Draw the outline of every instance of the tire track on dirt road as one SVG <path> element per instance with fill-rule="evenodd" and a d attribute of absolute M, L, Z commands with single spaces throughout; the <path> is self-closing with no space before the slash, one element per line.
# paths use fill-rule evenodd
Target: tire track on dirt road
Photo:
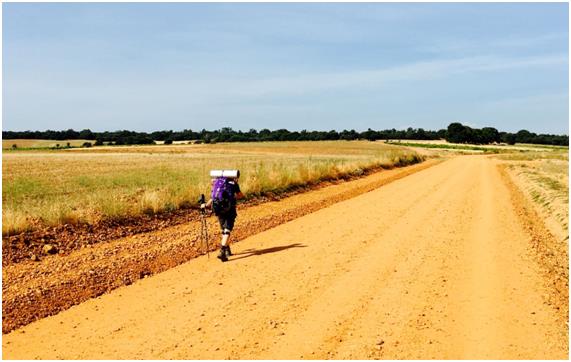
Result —
<path fill-rule="evenodd" d="M 466 156 L 447 161 L 362 195 L 336 204 L 243 240 L 234 247 L 235 256 L 224 264 L 213 258 L 201 257 L 160 274 L 137 282 L 5 335 L 3 339 L 3 358 L 111 358 L 246 359 L 349 358 L 354 359 L 377 358 L 568 358 L 568 329 L 558 319 L 557 311 L 543 301 L 548 288 L 529 245 L 529 237 L 519 223 L 510 201 L 508 192 L 491 160 L 480 156 Z"/>
<path fill-rule="evenodd" d="M 427 358 L 450 359 L 522 359 L 565 358 L 568 352 L 566 325 L 557 320 L 556 310 L 545 305 L 545 285 L 529 247 L 529 236 L 523 233 L 512 209 L 504 207 L 510 197 L 493 164 L 482 157 L 480 162 L 472 165 L 480 174 L 461 186 L 464 191 L 462 195 L 450 188 L 451 197 L 440 205 L 440 210 L 446 214 L 438 228 L 448 230 L 448 234 L 437 233 L 441 237 L 431 239 L 430 246 L 421 252 L 420 263 L 413 263 L 410 259 L 402 263 L 394 277 L 383 282 L 383 290 L 368 304 L 368 309 L 352 321 L 349 332 L 366 336 L 353 343 L 349 339 L 338 348 L 333 358 L 388 358 L 411 359 Z"/>
<path fill-rule="evenodd" d="M 336 359 L 341 357 L 335 352 L 342 346 L 354 344 L 354 340 L 361 340 L 363 337 L 358 330 L 352 330 L 353 323 L 370 308 L 371 301 L 385 289 L 387 280 L 391 280 L 403 268 L 413 270 L 431 245 L 430 239 L 426 237 L 426 227 L 439 224 L 446 221 L 448 214 L 447 209 L 440 212 L 426 212 L 439 209 L 448 197 L 450 190 L 469 181 L 465 172 L 461 171 L 446 177 L 442 174 L 428 181 L 430 186 L 418 193 L 409 193 L 417 196 L 409 203 L 405 203 L 406 207 L 404 214 L 393 214 L 382 223 L 375 214 L 371 219 L 374 223 L 355 228 L 355 219 L 366 217 L 366 212 L 348 217 L 346 235 L 361 241 L 356 243 L 360 249 L 357 257 L 350 260 L 336 274 L 336 278 L 330 282 L 321 281 L 325 289 L 319 298 L 327 303 L 316 303 L 308 297 L 307 303 L 310 307 L 302 313 L 295 312 L 290 318 L 297 322 L 289 325 L 282 339 L 266 352 L 255 358 L 268 359 L 278 355 L 288 359 L 308 358 L 315 359 Z M 363 206 L 369 203 L 382 203 L 385 195 L 368 195 L 361 199 Z M 343 357 L 352 359 L 364 357 L 361 353 L 354 354 L 349 353 Z M 317 329 L 313 332 L 307 332 L 308 328 Z M 375 346 L 377 341 L 372 341 L 371 346 Z M 399 207 L 404 205 L 401 198 Z M 463 169 L 467 165 L 460 165 Z"/>

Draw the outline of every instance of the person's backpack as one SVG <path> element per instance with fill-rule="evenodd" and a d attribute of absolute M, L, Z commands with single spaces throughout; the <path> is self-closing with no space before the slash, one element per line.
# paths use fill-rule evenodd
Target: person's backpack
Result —
<path fill-rule="evenodd" d="M 211 197 L 213 201 L 212 205 L 214 213 L 218 215 L 226 213 L 230 211 L 234 203 L 234 193 L 233 186 L 228 178 L 222 177 L 218 177 L 215 181 L 212 188 L 212 193 Z"/>

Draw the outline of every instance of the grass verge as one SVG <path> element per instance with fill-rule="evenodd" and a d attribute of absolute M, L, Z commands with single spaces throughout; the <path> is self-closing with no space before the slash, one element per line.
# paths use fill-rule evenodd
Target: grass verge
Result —
<path fill-rule="evenodd" d="M 190 207 L 196 203 L 201 193 L 209 194 L 210 189 L 208 171 L 212 169 L 240 169 L 242 173 L 240 183 L 242 191 L 250 198 L 270 193 L 283 193 L 293 189 L 326 181 L 358 176 L 378 168 L 392 168 L 419 163 L 424 159 L 413 151 L 373 142 L 332 141 L 328 142 L 278 142 L 238 144 L 188 145 L 165 147 L 134 147 L 109 150 L 69 150 L 54 152 L 3 153 L 3 235 L 10 235 L 47 226 L 82 223 L 93 224 L 105 219 L 119 219 L 145 214 L 156 214 Z"/>

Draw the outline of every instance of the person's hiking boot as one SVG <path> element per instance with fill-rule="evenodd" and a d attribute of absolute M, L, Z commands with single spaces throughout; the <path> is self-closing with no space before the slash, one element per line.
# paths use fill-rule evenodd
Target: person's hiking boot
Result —
<path fill-rule="evenodd" d="M 227 246 L 222 246 L 220 250 L 220 254 L 217 257 L 223 262 L 224 262 L 228 261 L 227 252 Z"/>
<path fill-rule="evenodd" d="M 233 255 L 232 253 L 229 245 L 227 245 L 226 248 L 226 254 L 228 257 Z"/>

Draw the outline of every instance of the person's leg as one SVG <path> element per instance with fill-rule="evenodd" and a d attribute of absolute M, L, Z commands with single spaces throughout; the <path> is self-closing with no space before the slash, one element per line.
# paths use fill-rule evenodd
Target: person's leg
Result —
<path fill-rule="evenodd" d="M 219 259 L 224 262 L 228 260 L 227 257 L 227 249 L 226 251 L 229 235 L 229 231 L 227 231 L 227 217 L 224 215 L 219 215 L 218 217 L 221 228 L 222 234 L 220 253 L 218 256 Z"/>
<path fill-rule="evenodd" d="M 226 251 L 228 256 L 231 256 L 232 254 L 230 247 L 230 236 L 231 232 L 233 229 L 234 224 L 237 214 L 235 209 L 231 211 L 226 219 L 223 238 L 223 245 L 226 246 Z"/>
<path fill-rule="evenodd" d="M 231 230 L 224 228 L 222 232 L 222 237 L 221 244 L 223 247 L 228 245 L 228 242 L 230 235 Z"/>
<path fill-rule="evenodd" d="M 228 261 L 228 256 L 232 255 L 229 244 L 230 239 L 230 235 L 233 228 L 235 219 L 237 215 L 235 210 L 227 214 L 219 215 L 219 220 L 222 232 L 220 255 L 217 257 L 223 261 Z"/>

